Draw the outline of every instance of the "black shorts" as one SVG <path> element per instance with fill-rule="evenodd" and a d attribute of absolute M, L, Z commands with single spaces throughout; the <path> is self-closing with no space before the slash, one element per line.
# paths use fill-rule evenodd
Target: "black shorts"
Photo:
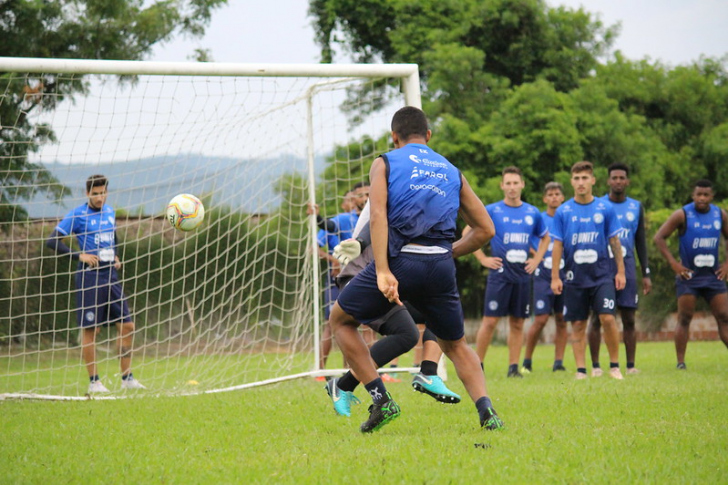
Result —
<path fill-rule="evenodd" d="M 563 312 L 565 321 L 570 322 L 587 320 L 591 310 L 596 314 L 615 314 L 616 299 L 614 282 L 610 282 L 602 284 L 598 286 L 585 288 L 569 286 L 565 286 L 563 291 L 564 299 L 564 303 Z"/>

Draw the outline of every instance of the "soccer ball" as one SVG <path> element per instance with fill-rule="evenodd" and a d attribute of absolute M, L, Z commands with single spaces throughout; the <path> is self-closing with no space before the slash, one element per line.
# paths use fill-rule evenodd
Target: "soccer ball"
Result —
<path fill-rule="evenodd" d="M 167 218 L 171 225 L 176 229 L 184 231 L 191 231 L 198 227 L 202 222 L 204 218 L 204 207 L 202 203 L 196 196 L 189 194 L 180 194 L 171 199 L 167 206 L 166 213 Z"/>

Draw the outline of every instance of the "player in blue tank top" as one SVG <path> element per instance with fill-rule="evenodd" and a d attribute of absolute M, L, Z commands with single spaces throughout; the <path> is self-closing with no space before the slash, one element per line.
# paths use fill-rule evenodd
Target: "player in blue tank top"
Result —
<path fill-rule="evenodd" d="M 482 322 L 476 337 L 476 351 L 479 357 L 483 361 L 500 317 L 509 316 L 509 328 L 508 338 L 509 356 L 509 364 L 507 377 L 523 377 L 518 368 L 523 340 L 523 327 L 525 318 L 529 316 L 531 289 L 531 275 L 537 270 L 550 243 L 547 229 L 537 208 L 521 200 L 521 194 L 525 184 L 521 171 L 515 166 L 503 168 L 500 186 L 504 193 L 504 200 L 488 205 L 486 209 L 495 225 L 496 234 L 490 242 L 491 257 L 487 257 L 481 249 L 473 253 L 482 265 L 489 269 L 484 301 L 484 308 Z M 530 249 L 533 240 L 540 240 L 535 256 L 530 257 Z"/>
<path fill-rule="evenodd" d="M 595 198 L 592 193 L 595 182 L 592 163 L 584 161 L 575 163 L 571 170 L 571 181 L 575 196 L 557 209 L 553 223 L 552 236 L 555 241 L 552 252 L 552 290 L 556 295 L 564 293 L 564 319 L 572 324 L 572 346 L 577 367 L 576 379 L 586 379 L 586 325 L 590 310 L 596 312 L 604 329 L 604 336 L 610 359 L 610 376 L 616 379 L 623 379 L 618 365 L 619 349 L 619 333 L 614 315 L 616 291 L 625 288 L 624 264 L 619 237 L 621 226 L 614 210 L 610 204 Z M 563 255 L 566 280 L 562 281 L 559 266 Z M 610 247 L 614 257 L 617 267 L 616 276 L 609 256 Z"/>
<path fill-rule="evenodd" d="M 639 259 L 642 272 L 642 286 L 644 296 L 650 292 L 652 286 L 647 256 L 646 234 L 644 219 L 644 208 L 640 202 L 627 196 L 626 192 L 629 185 L 629 168 L 623 163 L 613 163 L 608 168 L 607 182 L 610 192 L 601 198 L 612 204 L 622 227 L 620 238 L 624 260 L 626 281 L 625 288 L 616 292 L 616 305 L 619 310 L 623 327 L 623 339 L 627 360 L 627 374 L 636 374 L 640 372 L 635 368 L 636 347 L 635 315 L 639 300 L 635 252 Z M 593 369 L 592 374 L 600 375 L 599 353 L 601 340 L 600 325 L 597 316 L 593 312 L 588 331 L 588 337 Z"/>
<path fill-rule="evenodd" d="M 678 302 L 678 324 L 675 331 L 675 343 L 678 369 L 686 369 L 685 356 L 689 335 L 689 329 L 698 295 L 709 303 L 713 315 L 716 319 L 721 340 L 728 348 L 728 292 L 725 281 L 728 276 L 728 261 L 719 264 L 719 247 L 721 234 L 728 251 L 728 217 L 725 210 L 712 204 L 713 194 L 712 183 L 707 180 L 699 180 L 694 186 L 692 194 L 693 202 L 674 212 L 660 228 L 654 236 L 655 244 L 676 275 L 676 285 Z M 678 230 L 680 261 L 675 259 L 667 244 L 667 239 Z"/>
<path fill-rule="evenodd" d="M 568 336 L 568 328 L 563 317 L 563 295 L 555 295 L 551 289 L 551 275 L 553 239 L 548 247 L 543 259 L 533 276 L 533 312 L 535 316 L 526 336 L 526 345 L 523 364 L 521 372 L 530 373 L 532 369 L 532 356 L 542 332 L 551 314 L 553 313 L 556 329 L 554 340 L 555 353 L 552 371 L 566 371 L 563 362 Z M 541 213 L 546 226 L 550 234 L 553 224 L 553 219 L 558 208 L 564 201 L 563 186 L 557 182 L 550 182 L 545 185 L 543 200 L 547 210 Z M 532 245 L 532 253 L 536 252 L 540 240 L 533 240 Z"/>
<path fill-rule="evenodd" d="M 141 389 L 145 388 L 134 377 L 131 371 L 131 355 L 133 340 L 134 324 L 117 272 L 122 265 L 116 251 L 116 221 L 114 208 L 106 204 L 108 181 L 103 175 L 92 175 L 86 182 L 86 194 L 89 201 L 74 209 L 61 220 L 46 242 L 48 247 L 79 262 L 76 278 L 78 323 L 82 329 L 82 353 L 90 379 L 88 394 L 109 392 L 99 378 L 96 365 L 95 338 L 101 326 L 116 323 L 121 342 L 120 351 L 120 361 L 123 389 Z M 75 253 L 62 240 L 70 236 L 75 236 L 81 251 Z"/>
<path fill-rule="evenodd" d="M 372 398 L 369 419 L 362 424 L 361 432 L 376 431 L 399 415 L 400 410 L 377 373 L 368 349 L 357 330 L 361 322 L 368 323 L 380 318 L 403 300 L 407 300 L 424 315 L 429 329 L 435 334 L 442 349 L 456 367 L 457 372 L 478 410 L 481 426 L 486 429 L 500 429 L 504 425 L 495 412 L 487 393 L 484 376 L 477 356 L 465 340 L 462 309 L 457 288 L 453 258 L 476 250 L 493 236 L 493 226 L 485 208 L 460 172 L 446 159 L 427 146 L 431 134 L 425 114 L 419 108 L 407 107 L 397 111 L 392 120 L 392 140 L 396 149 L 375 159 L 370 171 L 370 229 L 374 261 L 357 274 L 342 291 L 332 310 L 330 320 L 335 337 L 347 361 Z M 458 211 L 473 229 L 455 242 L 456 219 Z"/>

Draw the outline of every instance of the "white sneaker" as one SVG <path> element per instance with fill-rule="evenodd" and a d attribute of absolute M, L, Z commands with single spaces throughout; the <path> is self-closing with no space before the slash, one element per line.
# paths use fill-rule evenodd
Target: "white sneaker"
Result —
<path fill-rule="evenodd" d="M 636 368 L 632 367 L 634 368 L 631 368 L 627 369 L 626 373 L 629 375 L 635 375 L 640 373 L 640 371 Z"/>
<path fill-rule="evenodd" d="M 100 380 L 96 380 L 96 381 L 90 383 L 88 389 L 88 394 L 101 393 L 108 393 L 110 392 L 103 384 Z"/>
<path fill-rule="evenodd" d="M 601 368 L 593 368 L 591 374 L 592 377 L 601 377 L 603 374 L 603 372 Z"/>
<path fill-rule="evenodd" d="M 577 372 L 575 377 L 577 381 L 578 380 L 582 380 L 587 379 L 587 373 Z"/>
<path fill-rule="evenodd" d="M 146 387 L 133 377 L 124 380 L 122 380 L 122 389 L 146 389 Z"/>
<path fill-rule="evenodd" d="M 620 369 L 615 367 L 616 368 L 610 368 L 609 375 L 611 377 L 618 380 L 622 380 L 623 379 L 623 375 L 621 373 Z"/>

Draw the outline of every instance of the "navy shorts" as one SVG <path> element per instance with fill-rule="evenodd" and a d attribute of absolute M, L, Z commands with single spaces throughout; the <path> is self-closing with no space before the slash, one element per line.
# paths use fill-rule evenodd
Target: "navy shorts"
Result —
<path fill-rule="evenodd" d="M 132 322 L 132 317 L 121 284 L 118 280 L 118 275 L 114 268 L 107 266 L 99 269 L 81 269 L 76 273 L 77 303 L 77 313 L 78 325 L 82 327 L 91 327 L 121 323 Z"/>
<path fill-rule="evenodd" d="M 445 340 L 458 340 L 464 336 L 463 314 L 457 287 L 455 266 L 452 254 L 448 252 L 443 254 L 419 254 L 401 253 L 395 258 L 390 258 L 389 263 L 390 269 L 398 280 L 400 300 L 406 300 L 421 312 L 427 322 L 427 326 L 439 338 Z M 386 314 L 393 306 L 378 289 L 374 262 L 370 264 L 342 289 L 338 301 L 343 310 L 360 322 L 367 324 Z"/>
<path fill-rule="evenodd" d="M 563 313 L 563 293 L 560 295 L 555 295 L 551 289 L 551 281 L 541 278 L 534 278 L 533 283 L 534 315 L 549 315 L 553 313 L 558 314 Z"/>
<path fill-rule="evenodd" d="M 710 302 L 714 296 L 728 292 L 728 289 L 725 281 L 719 279 L 713 275 L 695 277 L 689 280 L 684 280 L 678 276 L 676 279 L 676 292 L 678 297 L 685 295 L 692 295 L 704 298 L 706 302 Z"/>
<path fill-rule="evenodd" d="M 616 298 L 615 284 L 611 281 L 598 286 L 585 288 L 570 286 L 565 286 L 563 291 L 564 299 L 564 303 L 563 312 L 565 321 L 570 322 L 587 320 L 591 310 L 596 314 L 615 314 Z"/>
<path fill-rule="evenodd" d="M 332 277 L 330 272 L 325 282 L 326 286 L 327 285 L 324 291 L 324 315 L 326 320 L 328 320 L 330 315 L 331 310 L 338 297 L 339 293 L 339 289 L 335 282 L 335 278 Z"/>
<path fill-rule="evenodd" d="M 616 291 L 616 304 L 618 308 L 624 308 L 637 309 L 639 300 L 637 279 L 626 279 L 626 284 L 624 289 Z"/>
<path fill-rule="evenodd" d="M 530 310 L 531 282 L 529 279 L 524 282 L 513 283 L 499 278 L 488 278 L 485 294 L 483 315 L 489 317 L 501 317 L 510 315 L 519 318 L 525 318 L 529 316 Z"/>

